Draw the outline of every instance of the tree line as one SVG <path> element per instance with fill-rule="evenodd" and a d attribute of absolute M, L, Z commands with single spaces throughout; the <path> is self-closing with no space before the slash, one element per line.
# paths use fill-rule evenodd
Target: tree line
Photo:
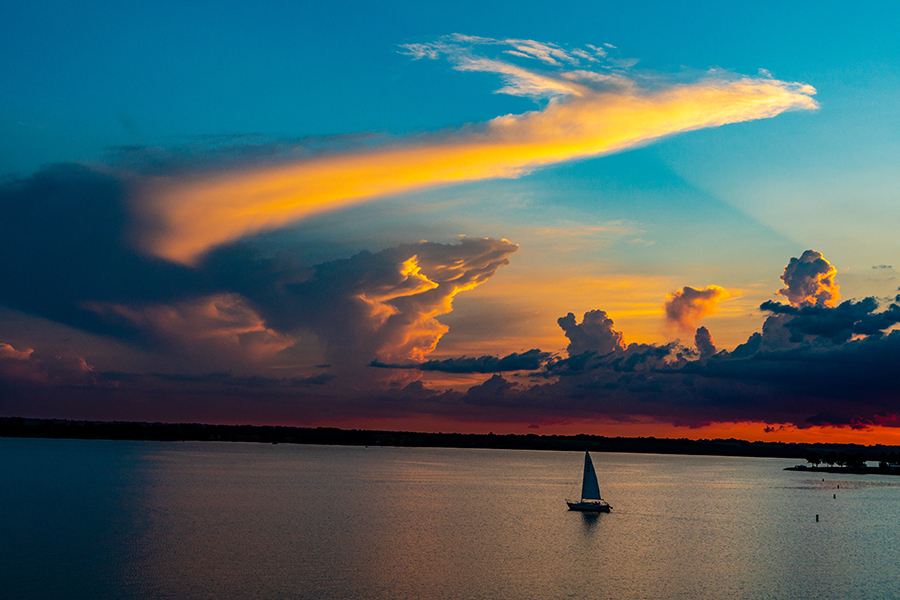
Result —
<path fill-rule="evenodd" d="M 823 453 L 813 450 L 808 453 L 806 460 L 815 468 L 822 464 L 832 467 L 836 466 L 851 469 L 863 469 L 867 468 L 867 456 L 861 452 L 837 451 L 833 450 Z M 879 463 L 878 468 L 882 470 L 888 471 L 900 468 L 900 457 L 897 452 L 892 450 L 891 452 L 882 451 L 878 457 Z"/>

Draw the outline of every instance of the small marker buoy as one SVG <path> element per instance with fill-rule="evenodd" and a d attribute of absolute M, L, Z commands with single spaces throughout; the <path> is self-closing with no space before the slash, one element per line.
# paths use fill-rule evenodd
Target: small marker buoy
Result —
<path fill-rule="evenodd" d="M 816 522 L 819 522 L 819 516 L 817 513 L 815 518 Z"/>

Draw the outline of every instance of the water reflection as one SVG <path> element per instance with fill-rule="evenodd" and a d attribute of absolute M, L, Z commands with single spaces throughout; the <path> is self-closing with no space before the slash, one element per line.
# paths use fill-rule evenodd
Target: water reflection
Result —
<path fill-rule="evenodd" d="M 577 492 L 570 473 L 579 471 L 584 453 L 385 448 L 377 450 L 290 445 L 62 443 L 46 440 L 1 440 L 0 507 L 7 511 L 6 554 L 0 549 L 0 589 L 19 591 L 10 597 L 47 598 L 111 598 L 331 599 L 572 598 L 741 599 L 808 597 L 854 599 L 888 597 L 900 582 L 895 567 L 900 561 L 900 497 L 889 477 L 831 476 L 827 482 L 780 470 L 793 461 L 679 456 L 595 455 L 603 488 L 620 508 L 611 514 L 566 512 L 563 498 Z"/>
<path fill-rule="evenodd" d="M 600 517 L 600 513 L 581 512 L 582 526 L 583 524 L 582 531 L 587 534 L 591 534 L 596 527 L 599 521 Z"/>

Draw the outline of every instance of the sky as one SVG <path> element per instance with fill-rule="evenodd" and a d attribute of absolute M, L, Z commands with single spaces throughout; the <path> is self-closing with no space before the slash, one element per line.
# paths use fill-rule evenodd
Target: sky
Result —
<path fill-rule="evenodd" d="M 546 433 L 900 444 L 900 283 L 897 279 L 900 178 L 900 42 L 894 32 L 900 9 L 890 2 L 847 8 L 844 3 L 593 2 L 475 2 L 295 3 L 35 2 L 9 5 L 0 29 L 0 415 L 24 417 L 290 425 L 494 433 Z"/>

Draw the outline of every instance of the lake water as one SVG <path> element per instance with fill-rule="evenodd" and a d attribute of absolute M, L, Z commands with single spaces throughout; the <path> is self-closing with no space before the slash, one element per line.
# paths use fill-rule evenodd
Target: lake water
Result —
<path fill-rule="evenodd" d="M 579 496 L 584 453 L 457 449 L 376 448 L 285 445 L 0 439 L 0 597 L 7 599 L 456 599 L 646 598 L 650 599 L 793 598 L 854 599 L 896 598 L 900 592 L 900 478 L 787 472 L 793 460 L 592 453 L 603 495 L 614 506 L 612 513 L 593 516 L 567 511 L 564 498 Z"/>

